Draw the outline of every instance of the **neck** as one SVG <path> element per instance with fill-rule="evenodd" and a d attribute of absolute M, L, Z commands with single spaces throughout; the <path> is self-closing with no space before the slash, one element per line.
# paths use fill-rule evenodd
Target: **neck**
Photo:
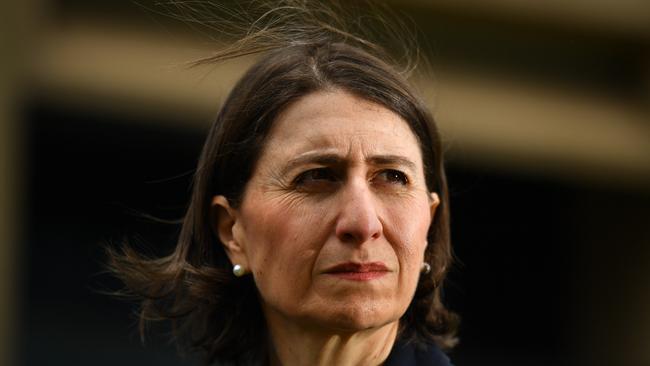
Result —
<path fill-rule="evenodd" d="M 271 316 L 267 315 L 267 319 L 272 348 L 271 347 L 270 362 L 271 366 L 316 365 L 373 366 L 381 365 L 387 358 L 392 348 L 396 338 L 398 327 L 398 320 L 380 327 L 358 331 L 340 331 L 334 330 L 326 331 L 296 324 L 280 316 Z"/>

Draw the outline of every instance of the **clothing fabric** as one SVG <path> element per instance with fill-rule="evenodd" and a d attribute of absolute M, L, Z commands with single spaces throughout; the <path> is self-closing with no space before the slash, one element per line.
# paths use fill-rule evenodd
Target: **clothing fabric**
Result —
<path fill-rule="evenodd" d="M 447 355 L 441 351 L 439 347 L 432 343 L 428 343 L 425 345 L 397 340 L 383 366 L 454 366 Z M 217 362 L 214 366 L 254 366 L 269 365 L 270 363 L 266 356 L 258 357 L 253 356 L 247 359 L 232 363 L 226 362 Z"/>
<path fill-rule="evenodd" d="M 453 366 L 446 354 L 445 354 L 434 344 L 419 345 L 412 342 L 401 342 L 398 340 L 395 344 L 383 366 Z"/>

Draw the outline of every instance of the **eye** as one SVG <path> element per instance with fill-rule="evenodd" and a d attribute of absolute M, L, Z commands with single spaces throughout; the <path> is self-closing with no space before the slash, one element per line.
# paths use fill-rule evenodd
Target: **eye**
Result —
<path fill-rule="evenodd" d="M 339 181 L 340 179 L 332 169 L 328 168 L 317 168 L 308 170 L 298 175 L 294 180 L 294 185 L 298 187 L 312 187 L 320 185 L 335 183 Z"/>
<path fill-rule="evenodd" d="M 398 170 L 391 169 L 387 169 L 380 172 L 376 177 L 383 181 L 390 184 L 394 184 L 407 185 L 409 182 L 408 178 L 405 173 Z"/>

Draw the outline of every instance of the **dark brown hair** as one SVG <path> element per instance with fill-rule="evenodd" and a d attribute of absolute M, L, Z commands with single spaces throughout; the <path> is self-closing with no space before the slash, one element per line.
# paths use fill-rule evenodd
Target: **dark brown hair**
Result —
<path fill-rule="evenodd" d="M 142 327 L 151 320 L 172 320 L 176 342 L 184 349 L 205 351 L 208 363 L 216 361 L 246 364 L 265 357 L 267 336 L 257 290 L 251 276 L 236 278 L 232 273 L 232 266 L 218 238 L 214 233 L 210 207 L 213 196 L 223 194 L 234 208 L 239 205 L 269 132 L 278 114 L 289 105 L 308 94 L 323 90 L 342 90 L 383 106 L 402 117 L 417 138 L 423 157 L 426 181 L 429 191 L 438 193 L 441 202 L 429 230 L 425 260 L 433 266 L 430 274 L 421 276 L 414 298 L 400 321 L 400 338 L 407 341 L 434 342 L 444 349 L 450 349 L 456 343 L 457 317 L 445 309 L 441 299 L 441 288 L 452 259 L 449 232 L 449 206 L 440 139 L 431 115 L 403 76 L 376 51 L 371 52 L 350 42 L 323 38 L 313 42 L 299 42 L 266 52 L 260 60 L 246 72 L 233 89 L 223 105 L 207 137 L 194 178 L 192 194 L 175 251 L 169 256 L 155 259 L 145 258 L 127 246 L 120 252 L 109 251 L 110 268 L 124 283 L 129 292 L 141 300 L 140 318 Z"/>

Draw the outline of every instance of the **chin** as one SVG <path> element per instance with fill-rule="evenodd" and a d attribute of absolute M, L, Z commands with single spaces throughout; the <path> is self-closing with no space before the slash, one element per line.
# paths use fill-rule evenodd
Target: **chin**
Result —
<path fill-rule="evenodd" d="M 338 307 L 332 307 L 327 310 L 320 313 L 316 321 L 326 328 L 346 332 L 355 332 L 374 328 L 378 328 L 398 320 L 402 314 L 395 311 L 390 311 L 385 305 L 377 304 L 354 304 L 356 305 L 345 304 L 344 306 Z"/>

